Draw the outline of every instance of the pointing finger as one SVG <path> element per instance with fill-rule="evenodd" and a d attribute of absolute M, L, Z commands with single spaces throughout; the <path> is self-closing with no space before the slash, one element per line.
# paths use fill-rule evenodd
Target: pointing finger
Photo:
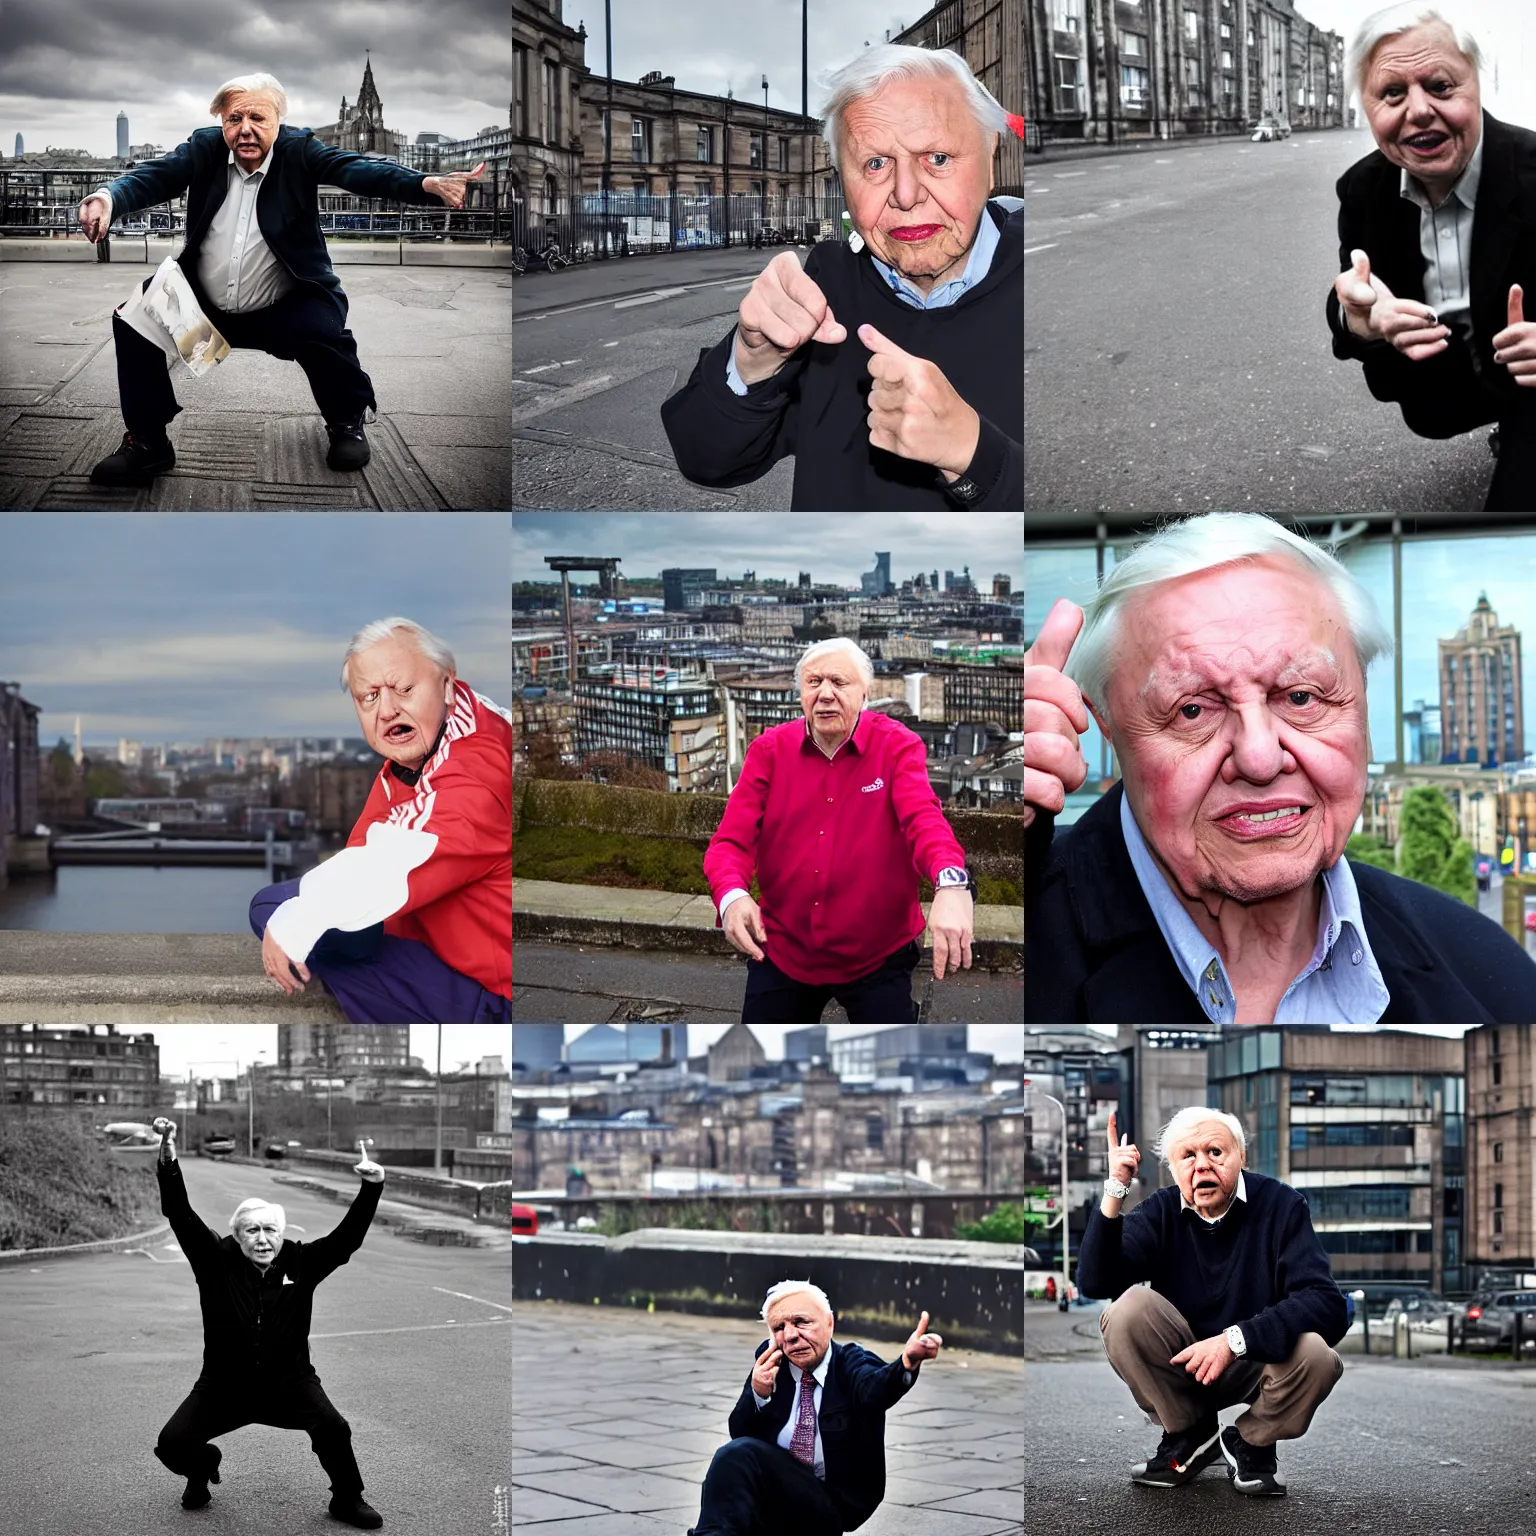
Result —
<path fill-rule="evenodd" d="M 1508 298 L 1508 325 L 1513 326 L 1524 323 L 1523 306 L 1523 287 L 1519 284 L 1515 284 L 1510 287 Z"/>
<path fill-rule="evenodd" d="M 1025 657 L 1026 667 L 1031 664 L 1047 666 L 1059 671 L 1065 666 L 1073 644 L 1082 628 L 1084 620 L 1084 611 L 1064 597 L 1055 603 Z"/>
<path fill-rule="evenodd" d="M 926 1310 L 922 1314 L 916 1331 L 920 1334 L 924 1333 L 927 1329 L 930 1319 L 930 1315 Z"/>
<path fill-rule="evenodd" d="M 858 334 L 861 341 L 876 355 L 885 355 L 905 359 L 911 355 L 884 336 L 872 325 L 866 324 L 859 327 Z"/>
<path fill-rule="evenodd" d="M 1109 1147 L 1112 1155 L 1117 1149 L 1117 1111 L 1112 1110 L 1108 1121 L 1108 1135 Z"/>

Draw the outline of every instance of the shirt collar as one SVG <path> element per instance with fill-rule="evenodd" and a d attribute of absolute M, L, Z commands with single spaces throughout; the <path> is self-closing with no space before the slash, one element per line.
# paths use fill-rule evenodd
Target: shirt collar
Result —
<path fill-rule="evenodd" d="M 262 162 L 254 171 L 247 173 L 240 166 L 232 148 L 229 152 L 227 164 L 235 168 L 242 181 L 247 181 L 256 176 L 263 175 L 269 168 L 275 148 L 276 139 Z"/>
<path fill-rule="evenodd" d="M 861 754 L 865 748 L 865 720 L 869 713 L 867 706 L 860 711 L 853 730 L 830 756 L 824 752 L 814 738 L 809 717 L 804 717 L 805 733 L 803 749 L 807 748 L 817 753 L 828 761 L 833 761 L 840 754 L 844 747 L 851 747 L 853 751 Z"/>
<path fill-rule="evenodd" d="M 1468 210 L 1474 210 L 1479 185 L 1486 134 L 1486 114 L 1480 122 L 1479 138 L 1470 160 L 1444 202 L 1457 197 Z M 1400 179 L 1400 195 L 1427 213 L 1434 210 L 1422 183 L 1404 167 Z"/>
<path fill-rule="evenodd" d="M 1286 997 L 1316 971 L 1332 971 L 1335 949 L 1342 944 L 1350 964 L 1340 975 L 1359 975 L 1361 989 L 1357 997 L 1351 987 L 1350 1000 L 1359 1003 L 1359 1014 L 1374 1009 L 1366 1023 L 1378 1019 L 1390 1000 L 1367 936 L 1358 890 L 1346 858 L 1342 856 L 1334 866 L 1323 871 L 1317 940 L 1309 960 L 1287 989 Z M 1206 1008 L 1211 984 L 1217 982 L 1229 997 L 1231 990 L 1220 954 L 1195 924 L 1155 861 L 1131 810 L 1129 796 L 1121 793 L 1120 816 L 1122 832 L 1139 883 L 1182 977 Z"/>
<path fill-rule="evenodd" d="M 821 1360 L 811 1374 L 817 1385 L 824 1388 L 831 1357 L 831 1347 L 830 1345 Z M 790 1366 L 797 1391 L 802 1376 L 806 1373 L 797 1365 L 791 1361 Z"/>
<path fill-rule="evenodd" d="M 1214 1226 L 1228 1215 L 1232 1209 L 1231 1203 L 1221 1217 L 1211 1218 L 1206 1217 L 1187 1201 L 1180 1190 L 1181 1212 L 1187 1210 L 1192 1211 L 1210 1226 Z M 1247 1198 L 1244 1172 L 1240 1171 L 1233 1202 L 1240 1200 L 1246 1204 Z"/>
<path fill-rule="evenodd" d="M 989 271 L 1000 242 L 999 229 L 985 205 L 967 262 L 960 276 L 935 285 L 926 295 L 871 252 L 871 258 L 878 272 L 898 297 L 918 308 L 933 309 L 952 305 L 967 291 L 981 282 Z"/>

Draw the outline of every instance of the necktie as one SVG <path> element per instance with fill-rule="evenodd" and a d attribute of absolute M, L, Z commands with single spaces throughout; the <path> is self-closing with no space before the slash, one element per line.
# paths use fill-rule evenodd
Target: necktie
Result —
<path fill-rule="evenodd" d="M 798 1407 L 798 1416 L 789 1449 L 795 1457 L 809 1467 L 814 1467 L 815 1453 L 816 1421 L 814 1395 L 816 1384 L 814 1376 L 808 1371 L 801 1374 Z"/>

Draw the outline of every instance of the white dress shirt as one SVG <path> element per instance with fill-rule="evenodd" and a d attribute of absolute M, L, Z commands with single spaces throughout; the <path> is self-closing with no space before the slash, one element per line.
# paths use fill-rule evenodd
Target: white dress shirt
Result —
<path fill-rule="evenodd" d="M 824 1454 L 820 1428 L 820 1409 L 825 1381 L 831 1358 L 830 1347 L 811 1374 L 816 1384 L 812 1394 L 816 1421 L 813 1472 L 818 1479 L 825 1480 Z M 799 1419 L 800 1381 L 805 1373 L 792 1362 L 788 1362 L 795 1385 L 790 1414 L 777 1438 L 777 1444 L 788 1452 Z M 754 1387 L 753 1396 L 759 1409 L 766 1408 L 772 1397 L 759 1397 Z"/>
<path fill-rule="evenodd" d="M 1426 303 L 1442 322 L 1457 328 L 1447 317 L 1454 317 L 1458 324 L 1470 332 L 1470 264 L 1472 236 L 1485 139 L 1481 131 L 1477 146 L 1458 180 L 1438 207 L 1432 204 L 1423 184 L 1406 169 L 1401 170 L 1400 195 L 1420 209 L 1421 253 L 1425 260 L 1424 290 Z"/>

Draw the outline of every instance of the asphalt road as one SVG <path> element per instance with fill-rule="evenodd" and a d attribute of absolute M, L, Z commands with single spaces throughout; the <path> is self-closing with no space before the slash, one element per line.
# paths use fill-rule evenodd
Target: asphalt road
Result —
<path fill-rule="evenodd" d="M 744 291 L 778 251 L 734 249 L 589 263 L 557 273 L 531 272 L 514 280 L 513 365 L 513 506 L 520 509 L 651 510 L 782 510 L 788 507 L 794 465 L 788 459 L 753 485 L 723 491 L 694 486 L 679 473 L 659 417 L 661 404 L 691 375 L 701 349 L 714 345 L 731 329 Z"/>
<path fill-rule="evenodd" d="M 1096 1309 L 1072 1309 L 1073 1343 L 1061 1339 L 1067 1323 L 1054 1309 L 1027 1303 L 1025 1387 L 1025 1530 L 1032 1536 L 1239 1536 L 1263 1531 L 1300 1536 L 1518 1536 L 1536 1529 L 1536 1370 L 1466 1362 L 1421 1363 L 1345 1355 L 1345 1373 L 1301 1440 L 1280 1443 L 1276 1454 L 1290 1490 L 1284 1499 L 1249 1499 L 1232 1491 L 1222 1463 L 1179 1490 L 1151 1490 L 1131 1484 L 1128 1469 L 1156 1448 L 1161 1431 L 1147 1422 L 1101 1354 Z M 1231 1423 L 1241 1409 L 1223 1412 L 1222 1423 Z"/>
<path fill-rule="evenodd" d="M 202 1333 L 196 1284 L 173 1239 L 139 1252 L 70 1257 L 0 1267 L 0 1358 L 6 1363 L 0 1406 L 0 1528 L 6 1536 L 131 1536 L 192 1530 L 270 1536 L 342 1531 L 327 1513 L 328 1482 L 303 1433 L 252 1425 L 223 1438 L 222 1480 L 206 1510 L 188 1514 L 178 1504 L 183 1485 L 151 1454 L 159 1429 L 191 1387 L 201 1363 Z M 314 1306 L 310 1356 L 332 1401 L 349 1421 L 367 1497 L 397 1536 L 491 1536 L 509 1484 L 510 1289 L 507 1252 L 423 1245 L 399 1238 L 375 1224 L 357 1255 L 320 1285 Z M 311 1239 L 335 1228 L 345 1207 L 277 1181 L 266 1170 L 191 1159 L 183 1165 L 193 1209 L 218 1232 L 241 1199 L 261 1193 L 284 1205 L 292 1235 Z"/>
<path fill-rule="evenodd" d="M 1027 511 L 1167 514 L 1218 509 L 1300 513 L 1389 511 L 1404 515 L 1481 509 L 1492 467 L 1485 431 L 1438 443 L 1416 438 L 1403 426 L 1399 409 L 1371 398 L 1357 363 L 1334 360 L 1323 305 L 1338 271 L 1336 178 L 1374 147 L 1368 132 L 1339 130 L 1305 134 L 1274 144 L 1237 143 L 1037 164 L 1027 179 L 1026 386 Z"/>

